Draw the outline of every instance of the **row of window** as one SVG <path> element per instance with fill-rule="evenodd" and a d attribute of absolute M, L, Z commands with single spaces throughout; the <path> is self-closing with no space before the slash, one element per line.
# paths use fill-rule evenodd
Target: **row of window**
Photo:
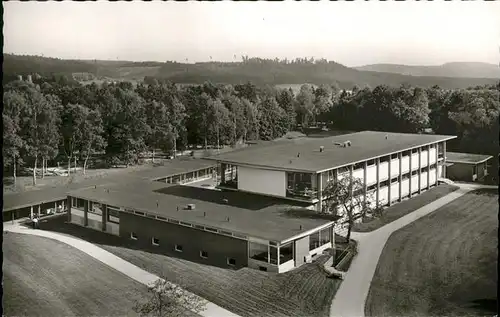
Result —
<path fill-rule="evenodd" d="M 382 188 L 388 186 L 389 184 L 393 184 L 398 182 L 399 176 L 396 176 L 389 180 L 389 179 L 380 182 L 380 188 Z M 420 169 L 421 173 L 425 173 L 432 169 L 436 169 L 436 164 L 432 164 L 430 167 L 428 166 L 425 167 Z M 377 188 L 377 184 L 376 183 L 367 187 L 368 192 L 376 189 Z M 402 175 L 402 180 L 405 180 L 410 178 L 410 174 L 409 172 Z M 417 175 L 419 170 L 415 170 L 410 173 L 412 177 Z"/>
<path fill-rule="evenodd" d="M 154 246 L 160 246 L 160 240 L 157 238 L 153 237 L 151 240 L 151 244 Z M 200 257 L 204 259 L 208 259 L 209 255 L 207 251 L 205 251 L 201 250 L 199 253 Z M 176 252 L 183 252 L 183 245 L 177 244 L 173 247 Z M 228 256 L 227 260 L 227 264 L 232 266 L 236 265 L 236 260 L 233 258 L 229 258 Z M 136 233 L 132 232 L 131 231 L 130 238 L 133 240 L 138 240 L 138 237 Z"/>

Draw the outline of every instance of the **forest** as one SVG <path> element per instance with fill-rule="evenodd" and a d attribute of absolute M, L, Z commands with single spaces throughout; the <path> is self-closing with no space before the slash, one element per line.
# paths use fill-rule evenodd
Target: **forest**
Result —
<path fill-rule="evenodd" d="M 215 84 L 208 82 L 198 85 L 180 86 L 168 81 L 152 78 L 135 86 L 128 82 L 82 85 L 64 76 L 37 76 L 31 82 L 16 80 L 4 84 L 3 109 L 4 140 L 3 145 L 4 173 L 14 174 L 20 166 L 35 168 L 55 162 L 78 160 L 86 169 L 89 158 L 97 155 L 106 159 L 109 164 L 138 164 L 140 155 L 146 151 L 171 153 L 199 146 L 206 148 L 212 147 L 231 146 L 250 140 L 273 140 L 287 133 L 313 126 L 326 126 L 331 129 L 356 131 L 369 130 L 415 133 L 424 133 L 430 129 L 437 134 L 458 135 L 457 139 L 449 144 L 449 150 L 498 155 L 499 117 L 500 103 L 499 86 L 479 86 L 466 89 L 448 90 L 435 86 L 427 89 L 403 85 L 397 88 L 381 85 L 374 88 L 356 86 L 349 90 L 340 89 L 337 84 L 315 86 L 304 84 L 296 94 L 290 89 L 280 89 L 270 86 L 259 87 L 250 82 L 233 85 Z"/>

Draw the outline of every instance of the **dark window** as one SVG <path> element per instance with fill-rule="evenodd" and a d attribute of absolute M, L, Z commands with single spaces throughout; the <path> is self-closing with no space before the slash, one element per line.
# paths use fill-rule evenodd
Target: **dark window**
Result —
<path fill-rule="evenodd" d="M 158 238 L 154 238 L 153 236 L 152 240 L 152 244 L 156 246 L 159 246 L 159 239 Z"/>
<path fill-rule="evenodd" d="M 157 216 L 155 217 L 159 220 L 167 221 L 167 218 L 159 216 Z"/>
<path fill-rule="evenodd" d="M 417 153 L 418 151 L 418 149 L 412 149 L 411 152 L 413 154 Z"/>
<path fill-rule="evenodd" d="M 208 252 L 204 251 L 200 251 L 200 257 L 203 258 L 208 258 Z"/>
<path fill-rule="evenodd" d="M 236 264 L 236 260 L 233 258 L 227 258 L 227 264 L 231 266 L 235 266 Z"/>
<path fill-rule="evenodd" d="M 138 215 L 145 216 L 145 213 L 144 212 L 134 211 L 134 213 Z"/>
<path fill-rule="evenodd" d="M 353 165 L 353 170 L 362 169 L 364 168 L 364 163 L 358 163 Z"/>
<path fill-rule="evenodd" d="M 206 231 L 214 232 L 218 232 L 218 230 L 214 228 L 206 227 L 205 228 Z"/>
<path fill-rule="evenodd" d="M 120 214 L 118 210 L 112 209 L 111 210 L 108 206 L 107 211 L 107 221 L 110 222 L 115 223 L 119 223 L 120 221 Z"/>
<path fill-rule="evenodd" d="M 227 235 L 232 235 L 232 233 L 227 231 L 219 230 L 219 233 Z"/>
<path fill-rule="evenodd" d="M 204 226 L 198 225 L 193 226 L 197 229 L 203 230 L 206 228 Z"/>
<path fill-rule="evenodd" d="M 131 239 L 136 240 L 139 238 L 137 236 L 136 233 L 133 232 L 132 231 L 130 235 Z"/>
<path fill-rule="evenodd" d="M 389 156 L 384 156 L 380 158 L 380 162 L 382 163 L 383 162 L 388 162 L 389 160 Z"/>
<path fill-rule="evenodd" d="M 417 170 L 413 170 L 415 171 L 412 171 L 411 175 L 413 176 L 417 175 L 418 171 Z"/>
<path fill-rule="evenodd" d="M 384 187 L 388 186 L 389 180 L 384 180 L 386 181 L 380 182 L 380 186 L 381 188 Z"/>
<path fill-rule="evenodd" d="M 370 166 L 375 164 L 375 160 L 373 159 L 367 161 L 367 165 Z"/>
<path fill-rule="evenodd" d="M 186 226 L 192 227 L 192 224 L 186 222 L 182 222 L 181 220 L 180 224 Z"/>
<path fill-rule="evenodd" d="M 175 247 L 175 251 L 180 252 L 184 251 L 183 250 L 183 249 L 182 245 L 177 245 L 176 243 Z"/>
<path fill-rule="evenodd" d="M 397 159 L 398 157 L 398 153 L 393 153 L 395 154 L 391 154 L 391 159 Z"/>
<path fill-rule="evenodd" d="M 267 271 L 267 267 L 259 266 L 259 270 L 264 271 L 268 272 Z"/>
<path fill-rule="evenodd" d="M 376 189 L 377 188 L 377 184 L 373 184 L 373 185 L 367 187 L 367 191 L 371 191 Z"/>
<path fill-rule="evenodd" d="M 409 156 L 410 155 L 410 151 L 408 150 L 404 151 L 402 153 L 403 156 Z"/>
<path fill-rule="evenodd" d="M 396 183 L 398 181 L 398 177 L 394 177 L 396 178 L 391 179 L 391 184 L 394 183 Z"/>

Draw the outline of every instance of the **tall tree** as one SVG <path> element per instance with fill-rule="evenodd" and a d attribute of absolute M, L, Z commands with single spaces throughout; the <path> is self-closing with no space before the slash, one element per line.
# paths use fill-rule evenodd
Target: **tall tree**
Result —
<path fill-rule="evenodd" d="M 106 143 L 103 137 L 104 130 L 103 128 L 103 124 L 100 113 L 96 110 L 91 110 L 85 107 L 84 119 L 81 123 L 80 129 L 80 133 L 81 137 L 79 141 L 80 153 L 84 158 L 83 170 L 83 174 L 86 174 L 87 165 L 90 156 L 102 151 L 105 147 Z"/>
<path fill-rule="evenodd" d="M 23 110 L 26 105 L 26 101 L 20 93 L 14 90 L 10 91 L 6 91 L 3 96 L 3 137 L 4 135 L 2 151 L 4 160 L 4 167 L 12 167 L 15 187 L 17 184 L 17 176 L 16 169 L 18 165 L 22 164 L 22 160 L 19 159 L 20 153 L 24 145 L 24 141 L 21 137 L 21 113 L 25 110 Z"/>
<path fill-rule="evenodd" d="M 350 176 L 348 171 L 344 170 L 339 174 L 344 176 L 338 178 L 340 179 L 328 182 L 323 191 L 323 196 L 325 199 L 325 207 L 324 211 L 328 213 L 332 213 L 342 217 L 340 221 L 347 223 L 348 226 L 346 238 L 348 242 L 350 239 L 352 228 L 356 220 L 363 217 L 367 214 L 375 211 L 375 207 L 369 202 L 373 200 L 373 196 L 367 193 L 367 199 L 365 202 L 365 188 L 363 182 L 358 178 Z"/>
<path fill-rule="evenodd" d="M 279 105 L 285 112 L 287 114 L 286 119 L 287 130 L 290 131 L 294 129 L 296 125 L 296 117 L 297 117 L 294 106 L 295 100 L 294 94 L 292 88 L 282 90 L 277 99 Z"/>
<path fill-rule="evenodd" d="M 312 86 L 308 84 L 302 85 L 298 94 L 296 98 L 297 106 L 296 110 L 300 119 L 300 122 L 303 128 L 308 126 L 313 118 L 314 114 L 314 94 Z"/>

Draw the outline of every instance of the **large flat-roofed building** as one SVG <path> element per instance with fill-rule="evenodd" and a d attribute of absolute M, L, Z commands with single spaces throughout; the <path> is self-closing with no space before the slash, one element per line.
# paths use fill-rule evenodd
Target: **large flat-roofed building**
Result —
<path fill-rule="evenodd" d="M 217 161 L 224 176 L 219 186 L 224 188 L 310 203 L 312 208 L 321 210 L 323 200 L 322 193 L 327 183 L 349 175 L 361 179 L 365 187 L 365 197 L 374 197 L 372 203 L 378 206 L 385 206 L 419 193 L 437 184 L 439 179 L 446 176 L 446 142 L 456 136 L 392 133 L 365 131 L 324 138 L 304 138 L 266 143 L 231 152 L 218 155 L 208 158 Z"/>
<path fill-rule="evenodd" d="M 311 257 L 334 245 L 333 218 L 312 218 L 307 215 L 306 204 L 296 203 L 271 197 L 231 191 L 227 192 L 194 187 L 153 182 L 137 181 L 139 182 L 120 185 L 86 188 L 70 192 L 68 198 L 68 216 L 71 223 L 122 237 L 143 248 L 153 248 L 159 252 L 171 253 L 186 259 L 224 267 L 247 267 L 276 272 L 285 272 L 303 264 Z"/>
<path fill-rule="evenodd" d="M 448 178 L 452 180 L 471 182 L 482 181 L 488 174 L 488 163 L 494 156 L 477 154 L 466 153 L 448 152 L 447 155 L 447 170 Z"/>

